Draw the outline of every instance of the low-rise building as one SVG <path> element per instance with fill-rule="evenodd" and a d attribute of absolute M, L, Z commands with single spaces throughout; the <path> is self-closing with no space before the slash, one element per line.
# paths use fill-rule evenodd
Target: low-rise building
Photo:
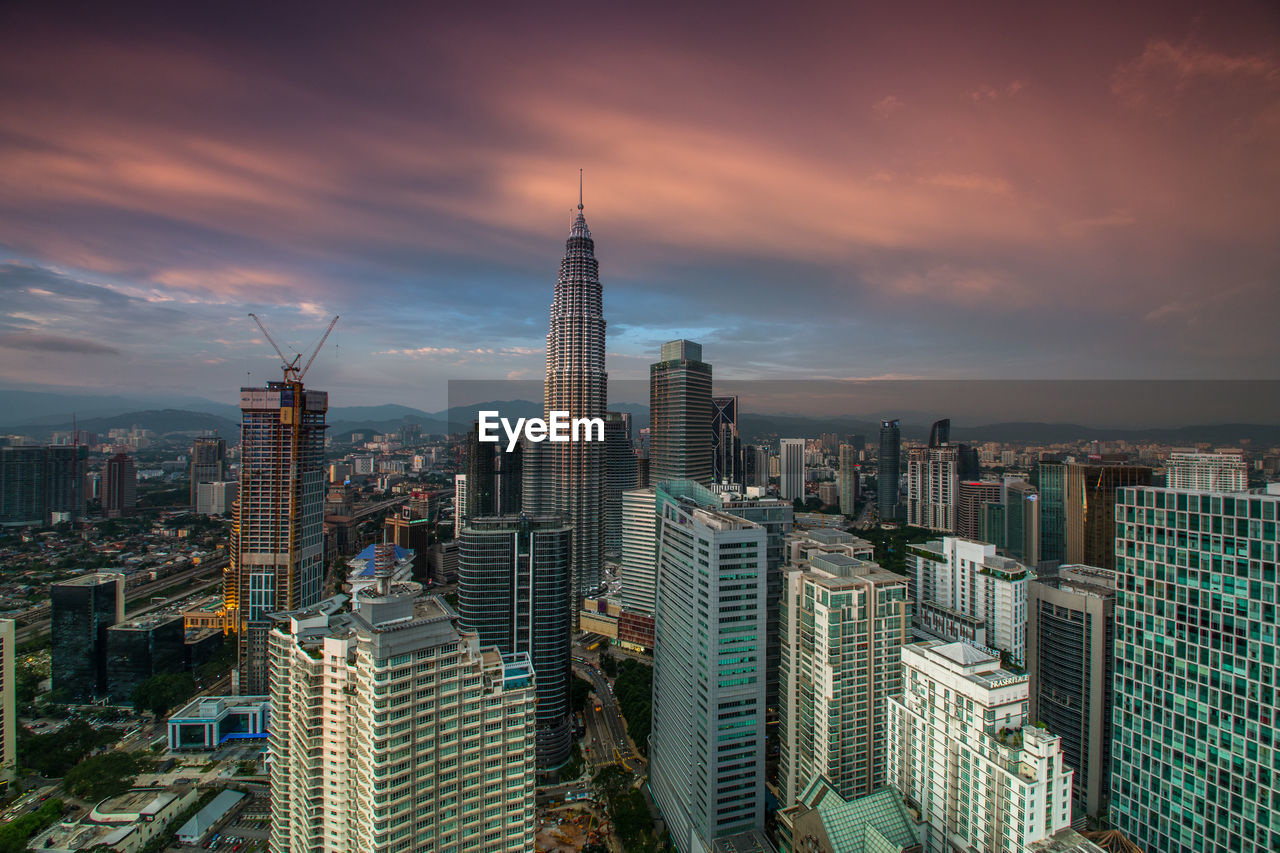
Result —
<path fill-rule="evenodd" d="M 270 704 L 267 696 L 200 697 L 172 714 L 168 721 L 168 746 L 171 751 L 210 750 L 229 740 L 266 738 L 269 729 L 270 721 Z"/>
<path fill-rule="evenodd" d="M 99 802 L 88 815 L 78 820 L 57 822 L 29 842 L 28 849 L 39 850 L 43 853 L 71 853 L 101 849 L 122 853 L 136 853 L 162 834 L 176 817 L 199 798 L 196 787 L 184 787 L 179 789 L 137 788 Z"/>

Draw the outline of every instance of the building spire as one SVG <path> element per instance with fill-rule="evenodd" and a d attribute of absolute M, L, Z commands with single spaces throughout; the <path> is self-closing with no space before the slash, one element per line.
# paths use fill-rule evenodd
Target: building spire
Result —
<path fill-rule="evenodd" d="M 578 210 L 581 211 L 584 209 L 583 202 L 583 169 L 580 168 L 580 175 L 579 198 Z"/>

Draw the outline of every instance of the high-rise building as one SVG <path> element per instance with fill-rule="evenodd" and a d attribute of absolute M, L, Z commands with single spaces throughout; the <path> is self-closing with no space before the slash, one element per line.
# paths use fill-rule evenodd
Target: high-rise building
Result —
<path fill-rule="evenodd" d="M 11 780 L 16 773 L 17 765 L 16 741 L 17 723 L 15 646 L 15 621 L 8 619 L 0 619 L 0 781 Z"/>
<path fill-rule="evenodd" d="M 239 497 L 233 523 L 230 566 L 226 569 L 224 584 L 225 607 L 237 626 L 238 644 L 236 684 L 239 694 L 264 695 L 268 690 L 266 614 L 297 609 L 320 601 L 323 582 L 323 512 L 325 492 L 324 443 L 328 393 L 305 389 L 299 380 L 272 381 L 264 388 L 241 388 L 242 429 Z"/>
<path fill-rule="evenodd" d="M 104 468 L 102 503 L 105 515 L 110 519 L 134 514 L 136 506 L 137 472 L 132 458 L 123 452 L 110 457 L 106 462 Z"/>
<path fill-rule="evenodd" d="M 882 420 L 879 437 L 879 449 L 877 473 L 877 506 L 880 519 L 884 521 L 893 521 L 899 518 L 899 491 L 901 434 L 899 420 Z"/>
<path fill-rule="evenodd" d="M 808 559 L 793 562 L 786 571 L 781 623 L 780 726 L 779 794 L 784 808 L 795 804 L 806 786 L 821 776 L 846 800 L 870 794 L 886 784 L 885 764 L 887 697 L 901 692 L 900 647 L 909 640 L 910 608 L 906 578 L 849 555 L 818 550 Z"/>
<path fill-rule="evenodd" d="M 198 514 L 209 515 L 225 515 L 234 511 L 235 503 L 238 498 L 239 483 L 233 480 L 200 483 L 197 492 L 195 509 Z"/>
<path fill-rule="evenodd" d="M 405 503 L 384 520 L 384 542 L 413 551 L 413 575 L 416 580 L 424 580 L 428 578 L 428 556 L 432 541 L 433 520 L 429 497 L 424 496 L 420 499 L 416 497 Z"/>
<path fill-rule="evenodd" d="M 908 452 L 907 524 L 941 532 L 954 532 L 956 525 L 956 511 L 959 477 L 957 447 L 945 446 L 912 449 Z"/>
<path fill-rule="evenodd" d="M 692 480 L 708 486 L 713 478 L 712 440 L 709 426 L 713 418 L 711 365 L 702 361 L 702 345 L 686 340 L 675 340 L 663 344 L 659 361 L 650 366 L 650 481 Z"/>
<path fill-rule="evenodd" d="M 544 392 L 544 419 L 551 410 L 569 412 L 569 418 L 604 418 L 607 397 L 607 374 L 605 368 L 605 323 L 602 312 L 602 291 L 593 240 L 584 217 L 580 193 L 578 212 L 570 231 L 550 311 Z M 572 562 L 573 621 L 576 630 L 580 599 L 600 587 L 604 544 L 605 488 L 605 444 L 598 441 L 572 441 L 531 443 L 526 448 L 526 466 L 534 456 L 534 493 L 524 492 L 524 510 L 532 515 L 556 514 L 573 528 Z"/>
<path fill-rule="evenodd" d="M 1206 491 L 1230 492 L 1243 491 L 1248 488 L 1247 466 L 1243 451 L 1238 449 L 1220 449 L 1211 453 L 1198 452 L 1189 448 L 1176 448 L 1170 454 L 1166 468 L 1166 487 L 1171 488 Z"/>
<path fill-rule="evenodd" d="M 571 736 L 569 691 L 571 674 L 570 528 L 555 517 L 507 516 L 468 519 L 459 538 L 458 610 L 462 629 L 475 633 L 482 647 L 495 646 L 504 656 L 523 652 L 530 657 L 537 678 L 537 757 L 540 768 L 558 767 L 570 756 Z"/>
<path fill-rule="evenodd" d="M 839 450 L 839 492 L 840 510 L 843 515 L 853 518 L 856 508 L 856 501 L 858 494 L 858 474 L 855 458 L 855 452 L 852 446 L 848 444 L 841 444 Z"/>
<path fill-rule="evenodd" d="M 650 745 L 651 790 L 679 853 L 704 853 L 720 837 L 764 827 L 765 733 L 766 530 L 761 526 L 716 509 L 704 508 L 688 496 L 660 502 L 658 589 Z"/>
<path fill-rule="evenodd" d="M 711 429 L 712 451 L 712 481 L 718 483 L 742 486 L 744 482 L 742 446 L 738 430 L 738 396 L 712 396 L 712 416 Z"/>
<path fill-rule="evenodd" d="M 1004 485 L 1004 496 L 1006 533 L 1004 539 L 1006 552 L 1012 557 L 1034 569 L 1040 561 L 1041 525 L 1041 511 L 1038 490 L 1024 480 L 1009 480 Z"/>
<path fill-rule="evenodd" d="M 135 687 L 155 675 L 180 673 L 184 670 L 185 634 L 183 616 L 176 614 L 166 615 L 149 615 L 135 620 L 116 622 L 106 630 L 106 692 L 117 704 L 130 703 Z"/>
<path fill-rule="evenodd" d="M 1066 562 L 1073 564 L 1081 564 L 1106 569 L 1115 569 L 1116 493 L 1119 488 L 1132 485 L 1151 485 L 1152 468 L 1139 465 L 1099 463 L 1095 464 L 1068 464 L 1067 470 L 1065 502 L 1066 514 Z"/>
<path fill-rule="evenodd" d="M 191 451 L 190 471 L 191 507 L 196 508 L 199 503 L 199 486 L 204 483 L 222 482 L 227 480 L 226 443 L 224 438 L 217 436 L 202 436 L 194 439 Z"/>
<path fill-rule="evenodd" d="M 637 458 L 632 448 L 631 417 L 629 413 L 607 412 L 605 418 L 606 464 L 605 531 L 605 553 L 618 556 L 622 549 L 622 494 L 638 488 L 638 473 Z"/>
<path fill-rule="evenodd" d="M 785 500 L 804 499 L 804 467 L 805 445 L 804 439 L 781 439 L 780 444 L 780 496 Z"/>
<path fill-rule="evenodd" d="M 465 518 L 470 518 L 494 515 L 497 511 L 495 506 L 497 477 L 497 464 L 495 456 L 499 444 L 479 441 L 478 426 L 468 432 L 466 443 L 466 472 L 467 494 Z"/>
<path fill-rule="evenodd" d="M 124 620 L 124 575 L 97 571 L 52 584 L 50 588 L 51 628 L 51 677 L 53 690 L 62 692 L 69 701 L 89 700 L 106 692 L 107 683 L 106 660 L 108 627 Z"/>
<path fill-rule="evenodd" d="M 1073 771 L 1064 764 L 1059 736 L 1033 725 L 1028 716 L 1028 676 L 1000 668 L 1000 658 L 966 643 L 932 640 L 901 647 L 903 691 L 889 698 L 888 781 L 921 810 L 923 849 L 929 853 L 951 853 L 958 850 L 1006 851 L 1010 853 L 1031 853 L 1034 844 L 1070 829 Z"/>
<path fill-rule="evenodd" d="M 1030 717 L 1061 737 L 1064 760 L 1075 771 L 1074 794 L 1077 815 L 1099 815 L 1109 800 L 1112 747 L 1112 690 L 1114 667 L 1114 623 L 1115 573 L 1083 566 L 1060 566 L 1056 575 L 1035 579 L 1028 584 L 1027 670 L 1030 680 Z"/>
<path fill-rule="evenodd" d="M 457 474 L 454 478 L 454 536 L 457 538 L 466 519 L 469 499 L 468 488 L 468 474 Z"/>
<path fill-rule="evenodd" d="M 985 541 L 983 519 L 983 509 L 986 504 L 1002 501 L 1003 483 L 996 481 L 968 481 L 962 480 L 958 483 L 956 509 L 956 535 L 961 538 Z"/>
<path fill-rule="evenodd" d="M 914 617 L 917 625 L 932 634 L 947 640 L 962 640 L 1006 652 L 1018 666 L 1025 662 L 1027 613 L 1026 586 L 1033 574 L 1017 560 L 997 555 L 995 545 L 953 537 L 945 537 L 941 540 L 909 546 L 909 562 L 913 569 Z"/>
<path fill-rule="evenodd" d="M 271 684 L 270 701 L 271 851 L 323 850 L 327 853 L 389 853 L 415 850 L 511 853 L 535 849 L 535 681 L 528 655 L 503 655 L 456 627 L 457 615 L 440 598 L 415 596 L 416 584 L 399 584 L 360 595 L 349 608 L 343 595 L 302 610 L 273 615 L 270 634 Z"/>
<path fill-rule="evenodd" d="M 753 486 L 763 488 L 768 487 L 770 472 L 770 457 L 768 447 L 761 445 L 747 445 L 744 454 L 745 480 L 744 485 L 748 487 Z"/>
<path fill-rule="evenodd" d="M 950 445 L 950 428 L 951 424 L 950 419 L 941 419 L 934 422 L 931 426 L 928 443 L 928 448 L 937 448 Z"/>
<path fill-rule="evenodd" d="M 1041 529 L 1040 560 L 1062 563 L 1066 560 L 1066 495 L 1067 465 L 1059 461 L 1042 461 L 1038 467 L 1038 489 L 1040 497 Z"/>
<path fill-rule="evenodd" d="M 1275 565 L 1280 542 L 1280 487 L 1265 493 L 1225 493 L 1124 486 L 1116 492 L 1116 553 L 1114 737 L 1109 817 L 1112 824 L 1146 850 L 1176 853 L 1280 850 L 1280 778 L 1274 765 L 1280 635 L 1276 629 Z"/>
<path fill-rule="evenodd" d="M 47 446 L 0 446 L 0 525 L 45 525 L 61 521 L 75 521 L 84 515 L 84 489 L 86 473 L 87 447 L 81 445 Z"/>
<path fill-rule="evenodd" d="M 657 576 L 657 543 L 656 488 L 649 487 L 624 492 L 621 499 L 621 544 L 620 577 L 621 597 L 625 608 L 651 614 L 655 611 Z"/>

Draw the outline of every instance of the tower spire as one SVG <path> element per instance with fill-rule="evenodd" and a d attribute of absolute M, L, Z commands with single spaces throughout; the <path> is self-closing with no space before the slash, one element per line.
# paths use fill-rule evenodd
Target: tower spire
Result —
<path fill-rule="evenodd" d="M 579 198 L 578 210 L 581 211 L 584 209 L 583 202 L 583 169 L 580 168 L 580 175 Z"/>

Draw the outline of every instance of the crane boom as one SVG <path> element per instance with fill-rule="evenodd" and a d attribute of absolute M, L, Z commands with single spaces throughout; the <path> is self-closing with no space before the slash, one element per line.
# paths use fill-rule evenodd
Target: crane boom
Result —
<path fill-rule="evenodd" d="M 301 381 L 308 371 L 339 319 L 340 315 L 335 315 L 317 344 L 306 364 L 298 374 L 298 380 Z"/>
<path fill-rule="evenodd" d="M 258 316 L 254 313 L 250 312 L 248 316 L 252 318 L 263 334 L 273 347 L 281 360 L 284 373 L 287 379 L 289 372 L 296 372 L 297 363 L 301 356 L 297 355 L 290 361 L 283 353 L 281 349 L 274 339 L 267 330 Z"/>

